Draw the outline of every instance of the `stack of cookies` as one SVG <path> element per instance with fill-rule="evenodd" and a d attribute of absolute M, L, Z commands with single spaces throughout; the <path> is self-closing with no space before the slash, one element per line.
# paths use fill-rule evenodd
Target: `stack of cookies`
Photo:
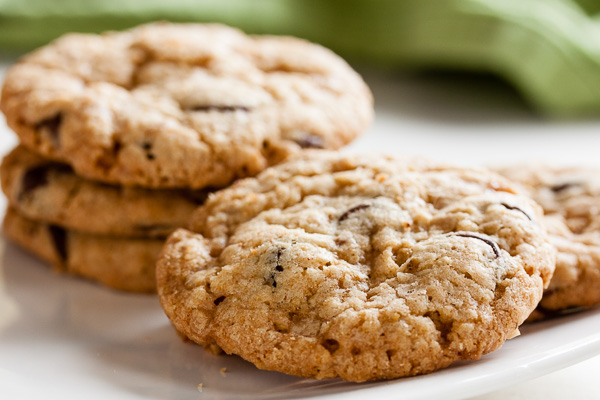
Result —
<path fill-rule="evenodd" d="M 146 292 L 155 290 L 155 261 L 166 237 L 177 227 L 185 225 L 193 209 L 203 202 L 207 195 L 239 178 L 251 176 L 305 148 L 340 148 L 365 130 L 372 118 L 372 97 L 364 82 L 342 59 L 322 47 L 294 38 L 250 37 L 234 29 L 218 25 L 180 25 L 161 23 L 142 26 L 130 31 L 100 35 L 69 34 L 23 58 L 7 72 L 0 105 L 9 126 L 15 131 L 22 143 L 4 159 L 1 169 L 2 188 L 10 203 L 4 222 L 4 234 L 60 270 L 90 278 L 117 289 Z"/>
<path fill-rule="evenodd" d="M 321 47 L 294 38 L 250 37 L 224 26 L 153 24 L 122 33 L 66 36 L 26 57 L 7 72 L 0 107 L 22 143 L 5 158 L 0 169 L 2 187 L 10 202 L 3 227 L 7 236 L 60 269 L 129 291 L 157 291 L 163 308 L 179 333 L 211 350 L 237 354 L 261 368 L 320 379 L 338 377 L 354 381 L 393 378 L 431 372 L 459 360 L 478 359 L 518 334 L 518 328 L 543 300 L 538 312 L 600 303 L 600 243 L 596 201 L 600 193 L 591 178 L 562 171 L 526 172 L 523 168 L 499 171 L 519 184 L 490 171 L 458 168 L 421 160 L 400 160 L 384 156 L 351 156 L 326 150 L 340 148 L 366 129 L 372 117 L 372 96 L 363 81 L 343 60 Z"/>

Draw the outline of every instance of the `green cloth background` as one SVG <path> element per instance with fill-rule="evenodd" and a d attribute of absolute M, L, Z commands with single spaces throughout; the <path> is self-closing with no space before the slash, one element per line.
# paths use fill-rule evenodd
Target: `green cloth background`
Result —
<path fill-rule="evenodd" d="M 567 117 L 588 114 L 600 114 L 600 24 L 594 17 L 600 10 L 600 1 L 595 0 L 185 0 L 0 0 L 0 49 L 7 51 L 23 51 L 41 45 L 66 32 L 99 32 L 107 30 L 123 29 L 152 20 L 221 22 L 238 27 L 250 33 L 288 34 L 306 38 L 329 47 L 346 57 L 389 67 L 418 68 L 450 68 L 489 72 L 500 76 L 515 86 L 527 100 L 542 112 L 552 116 Z"/>

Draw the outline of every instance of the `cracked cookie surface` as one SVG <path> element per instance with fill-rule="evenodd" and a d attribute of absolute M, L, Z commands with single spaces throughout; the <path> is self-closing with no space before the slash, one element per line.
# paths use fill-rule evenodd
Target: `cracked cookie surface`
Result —
<path fill-rule="evenodd" d="M 3 231 L 5 236 L 43 260 L 51 264 L 59 271 L 89 279 L 118 290 L 149 293 L 155 291 L 155 262 L 165 240 L 155 239 L 125 238 L 87 234 L 31 220 L 19 214 L 16 210 L 9 207 L 3 221 Z"/>
<path fill-rule="evenodd" d="M 0 167 L 0 178 L 2 189 L 11 205 L 27 218 L 89 233 L 120 236 L 164 238 L 176 228 L 184 226 L 193 211 L 206 197 L 206 193 L 171 189 L 156 190 L 126 187 L 104 184 L 82 178 L 76 175 L 68 165 L 44 159 L 20 145 L 4 158 Z"/>
<path fill-rule="evenodd" d="M 578 167 L 564 168 L 545 166 L 523 165 L 497 170 L 503 175 L 512 180 L 521 184 L 542 207 L 545 213 L 544 222 L 547 228 L 551 242 L 558 250 L 555 273 L 540 303 L 539 311 L 545 313 L 583 306 L 592 306 L 600 303 L 600 169 Z"/>
<path fill-rule="evenodd" d="M 516 194 L 509 182 L 491 172 L 429 166 L 425 163 L 401 161 L 381 156 L 351 156 L 311 150 L 305 154 L 210 196 L 206 203 L 195 212 L 188 229 L 180 229 L 170 236 L 157 264 L 157 287 L 163 308 L 179 333 L 206 347 L 239 355 L 263 369 L 322 379 L 338 377 L 354 381 L 393 378 L 431 372 L 458 360 L 475 359 L 501 346 L 504 341 L 518 333 L 517 328 L 537 305 L 554 267 L 554 249 L 547 243 L 545 232 L 537 223 L 542 211 L 530 198 Z"/>
<path fill-rule="evenodd" d="M 69 34 L 24 57 L 6 73 L 0 106 L 10 127 L 18 134 L 23 144 L 46 157 L 70 164 L 80 176 L 112 183 L 150 187 L 222 187 L 239 177 L 253 175 L 302 148 L 339 148 L 364 131 L 372 119 L 372 96 L 362 80 L 342 59 L 323 47 L 296 38 L 264 36 L 248 36 L 235 29 L 217 25 L 155 23 L 141 26 L 129 31 L 99 35 Z"/>

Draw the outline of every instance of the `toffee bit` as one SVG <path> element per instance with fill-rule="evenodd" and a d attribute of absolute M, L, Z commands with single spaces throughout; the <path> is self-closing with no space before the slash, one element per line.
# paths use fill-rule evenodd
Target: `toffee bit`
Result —
<path fill-rule="evenodd" d="M 224 375 L 227 373 L 227 369 L 228 368 L 224 367 L 220 369 L 220 372 L 223 376 Z"/>
<path fill-rule="evenodd" d="M 524 211 L 518 207 L 514 206 L 511 206 L 505 203 L 502 203 L 500 204 L 510 210 L 513 210 L 518 211 L 525 215 L 531 222 L 532 220 L 532 218 Z"/>
<path fill-rule="evenodd" d="M 200 382 L 197 386 L 198 391 L 201 392 L 203 391 L 203 384 L 201 383 Z"/>
<path fill-rule="evenodd" d="M 500 250 L 496 242 L 484 237 L 469 233 L 457 233 L 454 235 L 462 237 L 471 238 L 472 238 L 480 240 L 484 242 L 491 247 L 494 253 L 496 258 L 500 257 Z"/>

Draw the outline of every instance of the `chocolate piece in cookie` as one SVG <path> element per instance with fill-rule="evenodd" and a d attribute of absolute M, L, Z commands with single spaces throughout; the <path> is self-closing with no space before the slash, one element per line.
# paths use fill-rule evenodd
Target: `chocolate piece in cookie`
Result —
<path fill-rule="evenodd" d="M 23 200 L 27 198 L 36 190 L 47 185 L 49 181 L 49 175 L 60 175 L 72 173 L 72 170 L 67 165 L 53 162 L 46 162 L 39 158 L 39 163 L 29 166 L 24 173 L 21 179 L 20 191 L 14 195 L 17 200 Z M 10 181 L 9 172 L 7 171 L 1 181 Z M 11 162 L 7 161 L 6 166 Z M 10 154 L 7 158 L 11 158 Z"/>
<path fill-rule="evenodd" d="M 419 161 L 401 161 L 379 156 L 352 156 L 309 150 L 302 155 L 214 194 L 194 214 L 188 230 L 180 229 L 170 236 L 157 264 L 157 284 L 161 304 L 178 332 L 198 343 L 239 355 L 262 369 L 321 379 L 338 377 L 354 381 L 395 378 L 431 372 L 459 360 L 476 359 L 500 347 L 535 308 L 552 273 L 555 253 L 539 223 L 542 211 L 530 198 L 518 195 L 511 184 L 491 172 L 429 165 Z M 502 204 L 520 208 L 531 218 Z"/>
<path fill-rule="evenodd" d="M 558 250 L 557 261 L 555 273 L 540 303 L 544 315 L 549 315 L 551 311 L 569 310 L 576 307 L 589 307 L 600 303 L 600 170 L 593 168 L 562 168 L 546 166 L 520 165 L 497 170 L 504 176 L 519 183 L 544 209 L 545 216 L 543 222 L 547 227 L 551 242 Z"/>
<path fill-rule="evenodd" d="M 21 216 L 16 210 L 9 208 L 4 219 L 3 226 L 4 234 L 10 239 L 43 260 L 52 264 L 57 270 L 96 281 L 104 285 L 115 289 L 133 292 L 155 292 L 155 262 L 164 242 L 158 239 L 143 239 L 114 237 L 84 234 L 79 232 L 68 230 L 55 225 L 50 225 L 34 221 Z"/>
<path fill-rule="evenodd" d="M 138 188 L 128 188 L 104 184 L 82 178 L 76 175 L 68 165 L 49 161 L 24 148 L 20 145 L 5 157 L 0 168 L 0 177 L 2 188 L 8 199 L 10 205 L 27 218 L 93 234 L 164 238 L 176 228 L 183 226 L 193 211 L 206 197 L 206 193 L 192 192 L 181 190 L 153 190 Z"/>
<path fill-rule="evenodd" d="M 123 32 L 112 32 L 101 35 L 69 34 L 24 57 L 6 72 L 0 105 L 8 124 L 18 135 L 24 145 L 45 157 L 71 165 L 79 176 L 111 183 L 158 188 L 190 187 L 198 190 L 210 186 L 223 187 L 237 178 L 256 174 L 265 168 L 304 148 L 336 149 L 350 142 L 367 128 L 373 116 L 371 93 L 359 75 L 334 53 L 318 45 L 290 37 L 248 36 L 233 28 L 215 25 L 154 23 Z"/>
<path fill-rule="evenodd" d="M 497 245 L 496 242 L 488 238 L 479 235 L 468 233 L 457 233 L 456 236 L 471 238 L 483 241 L 485 243 L 493 250 L 494 258 L 496 258 L 500 257 L 500 250 Z"/>

